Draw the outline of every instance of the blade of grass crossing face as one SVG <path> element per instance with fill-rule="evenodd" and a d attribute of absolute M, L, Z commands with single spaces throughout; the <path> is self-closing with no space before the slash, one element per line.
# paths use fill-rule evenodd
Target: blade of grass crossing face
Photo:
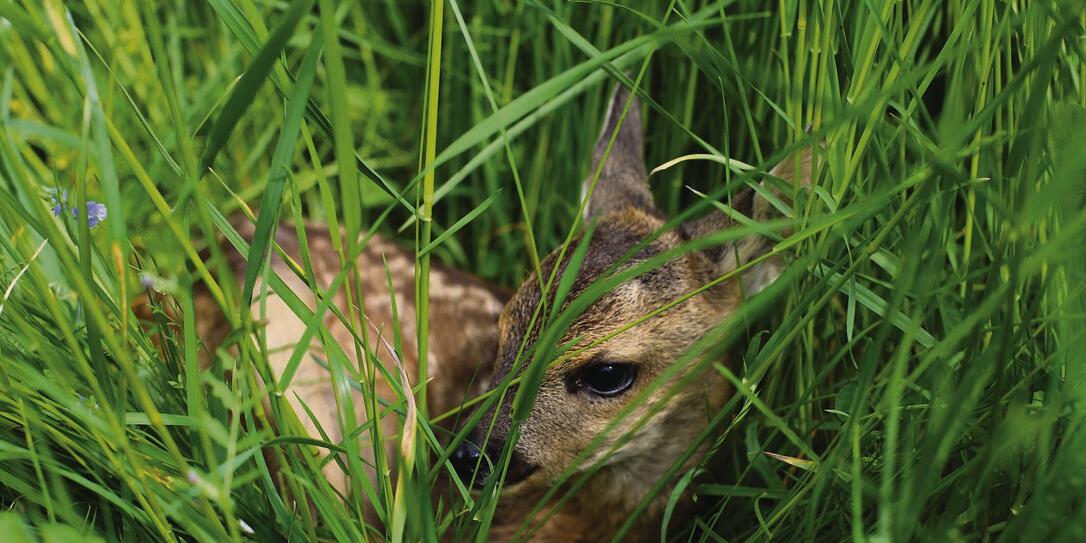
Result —
<path fill-rule="evenodd" d="M 575 249 L 565 271 L 559 280 L 555 293 L 553 306 L 551 310 L 551 314 L 547 320 L 549 322 L 555 318 L 562 309 L 576 279 L 577 275 L 585 260 L 597 223 L 593 221 L 588 224 L 579 244 Z"/>
<path fill-rule="evenodd" d="M 551 510 L 534 525 L 537 529 L 545 519 L 556 512 L 588 479 L 601 464 L 606 455 L 585 471 L 570 485 L 565 484 L 568 479 L 578 474 L 589 454 L 602 444 L 602 439 L 649 397 L 653 392 L 672 379 L 677 378 L 680 371 L 696 364 L 704 367 L 703 371 L 713 371 L 707 365 L 714 357 L 703 357 L 705 350 L 714 346 L 725 346 L 735 338 L 734 329 L 722 322 L 715 331 L 703 337 L 650 385 L 615 415 L 612 421 L 579 455 L 527 517 L 537 519 L 536 514 L 546 506 Z M 615 285 L 661 265 L 678 255 L 693 248 L 688 241 L 685 245 L 649 259 L 587 288 L 560 317 L 568 324 L 570 316 L 577 314 Z M 639 515 L 668 484 L 672 476 L 679 471 L 701 443 L 711 435 L 712 431 L 731 410 L 726 407 L 714 417 L 714 421 L 668 470 L 669 474 L 654 483 L 652 491 L 643 498 L 637 508 L 611 541 L 621 541 L 625 533 L 633 527 Z M 797 268 L 792 268 L 778 281 L 769 286 L 763 294 L 742 306 L 734 317 L 741 322 L 749 315 L 758 314 L 775 296 L 774 292 L 779 292 L 797 276 Z M 691 371 L 668 392 L 672 394 L 684 387 L 693 386 L 692 380 L 697 377 L 697 371 Z M 659 407 L 658 403 L 656 408 L 645 414 L 632 431 L 636 433 L 638 427 L 648 422 Z M 557 502 L 551 501 L 551 497 L 560 489 L 565 493 Z M 624 441 L 620 440 L 607 452 L 612 455 Z M 736 394 L 729 402 L 736 402 L 743 396 Z M 520 530 L 522 534 L 529 524 L 522 524 Z M 723 231 L 724 236 L 732 235 Z"/>
<path fill-rule="evenodd" d="M 536 349 L 531 364 L 524 371 L 519 388 L 514 399 L 512 418 L 516 423 L 523 422 L 528 416 L 535 401 L 545 370 L 550 362 L 549 357 L 561 336 L 563 324 L 554 322 L 560 312 L 564 313 L 562 306 L 557 305 L 559 294 L 563 300 L 567 296 L 587 254 L 587 249 L 591 241 L 590 234 L 593 228 L 590 228 L 573 252 L 560 278 L 556 292 L 555 305 L 552 309 L 552 327 L 550 333 L 543 336 Z"/>

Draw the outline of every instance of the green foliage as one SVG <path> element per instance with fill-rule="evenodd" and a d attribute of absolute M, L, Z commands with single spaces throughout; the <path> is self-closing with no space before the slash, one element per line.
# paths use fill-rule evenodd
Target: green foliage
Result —
<path fill-rule="evenodd" d="M 689 356 L 733 352 L 734 368 L 714 363 L 738 391 L 702 437 L 715 454 L 697 466 L 674 465 L 656 492 L 686 487 L 700 506 L 697 518 L 662 527 L 667 540 L 1078 541 L 1086 539 L 1086 372 L 1083 318 L 1086 314 L 1086 49 L 1083 11 L 1077 2 L 800 1 L 544 2 L 457 2 L 437 6 L 412 2 L 0 0 L 0 506 L 0 532 L 11 541 L 162 541 L 474 539 L 482 535 L 496 504 L 490 492 L 472 497 L 460 486 L 438 503 L 430 498 L 455 443 L 437 424 L 457 413 L 430 413 L 392 373 L 381 375 L 402 401 L 383 407 L 345 351 L 377 346 L 336 346 L 322 317 L 358 322 L 357 308 L 307 307 L 264 267 L 276 221 L 309 220 L 397 237 L 428 263 L 431 257 L 513 287 L 550 251 L 562 246 L 578 266 L 578 198 L 612 81 L 637 82 L 646 108 L 647 166 L 672 164 L 650 178 L 659 206 L 674 217 L 726 206 L 724 187 L 743 183 L 805 145 L 824 141 L 824 169 L 789 210 L 797 227 L 776 246 L 794 262 L 782 279 Z M 313 449 L 346 452 L 336 460 L 353 473 L 368 473 L 357 452 L 390 437 L 372 431 L 374 443 L 306 436 L 282 396 L 305 351 L 297 349 L 285 376 L 271 376 L 257 318 L 239 317 L 260 276 L 325 343 L 343 427 L 377 427 L 354 419 L 350 390 L 402 421 L 411 471 L 355 477 L 346 497 L 327 483 Z M 209 371 L 200 371 L 191 288 L 201 282 L 231 317 L 236 352 L 220 352 Z M 262 209 L 245 282 L 236 284 L 215 238 L 250 252 L 228 221 L 245 203 Z M 522 359 L 546 363 L 574 312 L 636 270 L 597 284 L 563 311 L 545 316 L 544 347 Z M 110 215 L 95 229 L 66 212 L 54 218 L 47 189 L 67 190 L 74 210 L 92 199 L 106 203 Z M 156 305 L 157 326 L 142 324 L 129 309 L 144 277 L 173 300 Z M 334 240 L 347 262 L 369 239 L 353 235 Z M 261 405 L 267 398 L 281 429 L 270 430 Z M 718 242 L 763 228 L 747 225 L 715 237 Z M 530 410 L 532 386 L 524 386 L 516 405 Z M 284 467 L 278 482 L 262 450 Z M 333 288 L 353 282 L 345 265 Z M 564 298 L 569 278 L 553 277 Z"/>

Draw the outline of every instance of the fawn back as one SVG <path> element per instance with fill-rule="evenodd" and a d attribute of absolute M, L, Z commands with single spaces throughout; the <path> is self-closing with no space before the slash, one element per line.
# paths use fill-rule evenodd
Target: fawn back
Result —
<path fill-rule="evenodd" d="M 497 319 L 509 293 L 474 276 L 440 265 L 433 265 L 430 272 L 428 399 L 431 413 L 441 414 L 483 390 L 497 347 Z M 353 292 L 356 305 L 361 297 L 367 323 L 348 327 L 330 310 L 320 321 L 335 349 L 344 353 L 355 369 L 356 383 L 365 381 L 356 356 L 355 344 L 363 335 L 389 375 L 398 376 L 401 363 L 413 386 L 417 386 L 418 362 L 414 290 L 415 254 L 375 234 L 363 249 L 356 262 L 361 290 Z M 327 364 L 329 357 L 318 334 L 314 334 L 285 394 L 310 437 L 321 438 L 322 431 L 333 445 L 357 429 L 340 427 L 339 410 Z M 281 379 L 296 346 L 305 339 L 306 325 L 285 300 L 258 282 L 251 308 L 275 379 Z M 312 281 L 323 291 L 330 288 L 341 268 L 340 258 L 332 242 L 332 234 L 326 226 L 309 224 L 304 226 L 305 242 L 313 269 Z M 217 305 L 207 295 L 197 296 L 198 333 L 211 353 L 215 351 L 229 330 Z M 270 268 L 311 311 L 319 306 L 310 284 L 298 276 L 278 253 L 272 253 Z M 384 408 L 378 416 L 367 412 L 359 390 L 352 390 L 356 420 L 361 424 L 380 416 L 384 437 L 400 435 L 399 416 Z M 301 263 L 301 242 L 293 225 L 280 225 L 274 239 L 288 257 Z M 334 487 L 341 492 L 347 489 L 347 476 L 335 462 L 329 462 L 324 472 Z M 386 381 L 378 373 L 374 383 L 380 400 L 391 405 L 398 399 Z M 374 451 L 366 431 L 359 435 L 364 464 L 374 466 Z M 226 253 L 240 285 L 247 261 L 237 252 Z M 231 221 L 243 239 L 251 240 L 256 227 L 243 217 Z M 385 346 L 393 344 L 397 321 L 402 347 L 399 359 Z M 337 291 L 333 303 L 346 314 L 347 303 L 345 290 Z M 387 439 L 386 458 L 395 458 L 395 439 Z"/>

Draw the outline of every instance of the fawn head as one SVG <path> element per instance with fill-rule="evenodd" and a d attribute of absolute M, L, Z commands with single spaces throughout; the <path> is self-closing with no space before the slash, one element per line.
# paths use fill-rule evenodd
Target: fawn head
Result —
<path fill-rule="evenodd" d="M 694 376 L 675 364 L 706 367 L 684 356 L 699 339 L 726 321 L 744 299 L 771 283 L 782 270 L 778 257 L 764 258 L 773 244 L 763 236 L 753 235 L 679 255 L 610 289 L 569 322 L 558 345 L 574 344 L 559 355 L 542 357 L 547 364 L 534 404 L 520 425 L 505 478 L 505 495 L 547 490 L 559 479 L 597 465 L 585 492 L 606 501 L 638 499 L 685 452 L 731 393 L 726 380 L 713 368 Z M 695 239 L 706 237 L 734 225 L 726 215 L 715 210 L 707 217 L 664 230 L 666 219 L 656 207 L 648 183 L 642 148 L 642 129 L 638 104 L 621 85 L 612 95 L 603 129 L 593 153 L 593 168 L 584 184 L 588 196 L 584 219 L 595 226 L 565 301 L 573 300 L 593 283 Z M 567 270 L 576 240 L 560 263 L 555 252 L 541 262 L 542 283 L 555 276 L 549 292 L 544 295 L 540 279 L 533 272 L 501 313 L 499 348 L 490 387 L 498 387 L 524 372 L 548 314 L 563 309 L 553 307 L 556 287 Z M 452 458 L 463 477 L 470 477 L 477 464 L 476 486 L 485 479 L 513 431 L 513 399 L 520 384 L 512 384 L 501 402 L 494 403 Z M 770 218 L 770 205 L 749 188 L 731 198 L 733 208 L 757 220 Z M 810 153 L 797 160 L 788 158 L 770 174 L 794 183 L 797 163 L 802 183 L 809 181 Z M 674 301 L 756 259 L 740 273 L 680 302 Z M 616 489 L 611 500 L 606 495 L 606 488 Z M 536 314 L 541 301 L 547 309 Z"/>

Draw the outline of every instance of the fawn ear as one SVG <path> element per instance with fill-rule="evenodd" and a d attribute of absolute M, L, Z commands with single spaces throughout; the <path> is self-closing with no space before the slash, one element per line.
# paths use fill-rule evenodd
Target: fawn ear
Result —
<path fill-rule="evenodd" d="M 786 197 L 787 192 L 777 187 L 805 187 L 810 185 L 814 171 L 812 148 L 806 146 L 799 155 L 785 158 L 768 173 L 773 179 L 762 180 L 760 189 L 789 204 L 794 199 Z M 727 245 L 707 251 L 707 255 L 716 263 L 716 275 L 720 276 L 764 255 L 771 250 L 775 241 L 762 235 L 750 235 Z M 777 279 L 784 267 L 784 262 L 778 255 L 758 262 L 741 273 L 744 294 L 748 296 L 758 293 Z M 781 218 L 780 212 L 762 194 L 749 187 L 733 197 L 731 203 L 733 209 L 759 222 Z M 735 221 L 715 209 L 709 216 L 689 223 L 683 226 L 688 237 L 699 237 L 736 225 Z M 787 236 L 791 232 L 783 230 L 782 235 Z"/>
<path fill-rule="evenodd" d="M 656 211 L 648 185 L 643 153 L 642 129 L 639 100 L 621 85 L 617 85 L 610 98 L 602 130 L 593 150 L 592 168 L 582 186 L 582 197 L 592 189 L 585 209 L 586 219 L 602 216 L 608 213 L 632 207 L 648 211 Z M 605 160 L 604 155 L 613 134 L 614 142 Z M 593 179 L 597 169 L 600 169 L 598 180 L 592 190 Z M 622 115 L 626 108 L 627 101 L 631 101 L 624 119 Z"/>

